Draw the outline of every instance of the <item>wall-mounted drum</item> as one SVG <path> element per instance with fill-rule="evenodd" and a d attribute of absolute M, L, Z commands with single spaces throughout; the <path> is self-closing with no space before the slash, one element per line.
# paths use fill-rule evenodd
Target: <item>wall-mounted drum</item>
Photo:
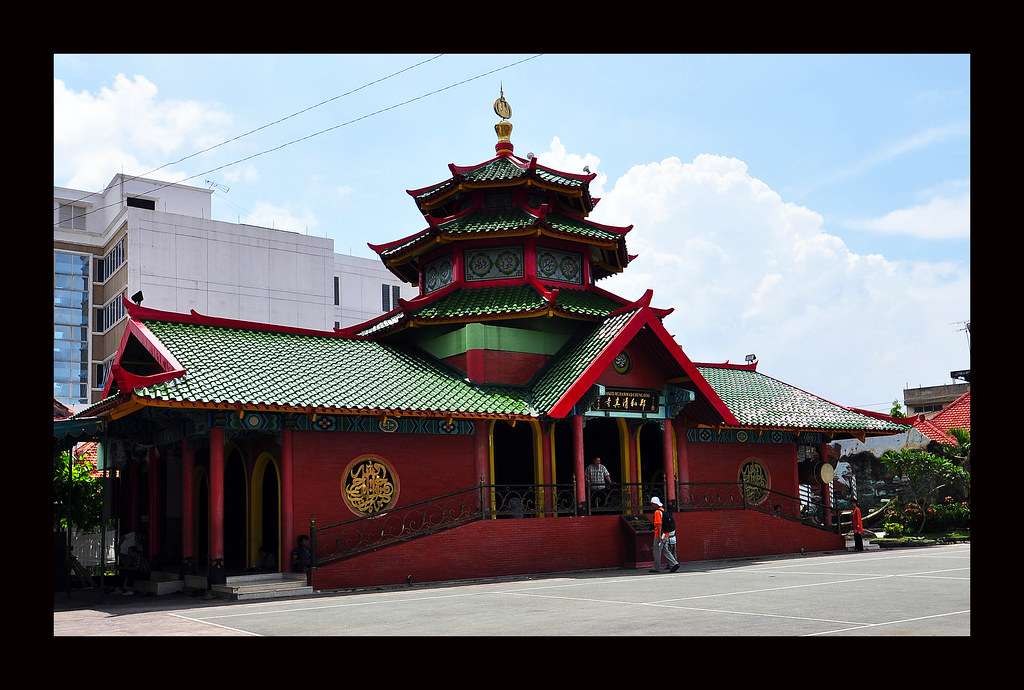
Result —
<path fill-rule="evenodd" d="M 831 484 L 834 477 L 834 468 L 830 463 L 818 461 L 814 463 L 809 479 L 810 484 L 821 485 Z"/>

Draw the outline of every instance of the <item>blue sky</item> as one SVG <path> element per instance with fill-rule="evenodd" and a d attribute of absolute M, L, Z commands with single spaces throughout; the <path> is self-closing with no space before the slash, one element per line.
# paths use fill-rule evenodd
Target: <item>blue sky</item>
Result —
<path fill-rule="evenodd" d="M 448 178 L 448 164 L 476 164 L 494 156 L 493 104 L 501 89 L 511 106 L 515 154 L 535 153 L 543 164 L 569 171 L 599 173 L 591 188 L 600 201 L 591 219 L 634 228 L 627 237 L 629 252 L 640 255 L 625 272 L 598 285 L 632 300 L 653 288 L 655 306 L 676 309 L 664 322 L 692 360 L 741 362 L 749 352 L 759 355 L 759 371 L 839 403 L 886 412 L 905 387 L 950 384 L 949 371 L 970 368 L 970 345 L 962 324 L 970 319 L 970 57 L 966 55 L 622 55 L 539 54 L 307 55 L 88 55 L 54 55 L 54 185 L 99 191 L 118 171 L 214 188 L 213 217 L 333 238 L 337 252 L 376 258 L 367 246 L 417 232 L 425 225 L 407 192 Z"/>

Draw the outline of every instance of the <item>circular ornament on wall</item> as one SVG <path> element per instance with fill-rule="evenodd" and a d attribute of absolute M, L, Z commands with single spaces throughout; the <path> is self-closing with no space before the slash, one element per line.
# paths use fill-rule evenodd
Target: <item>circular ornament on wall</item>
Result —
<path fill-rule="evenodd" d="M 367 454 L 355 458 L 345 470 L 341 482 L 341 492 L 346 505 L 357 515 L 368 515 L 390 509 L 396 504 L 399 494 L 399 484 L 398 475 L 388 461 L 377 455 Z"/>
<path fill-rule="evenodd" d="M 631 370 L 632 364 L 630 356 L 624 351 L 621 351 L 615 358 L 613 362 L 613 366 L 616 372 L 622 375 L 628 374 Z"/>
<path fill-rule="evenodd" d="M 755 505 L 763 502 L 767 499 L 770 486 L 770 478 L 766 468 L 757 458 L 750 458 L 741 465 L 738 475 L 746 501 Z"/>

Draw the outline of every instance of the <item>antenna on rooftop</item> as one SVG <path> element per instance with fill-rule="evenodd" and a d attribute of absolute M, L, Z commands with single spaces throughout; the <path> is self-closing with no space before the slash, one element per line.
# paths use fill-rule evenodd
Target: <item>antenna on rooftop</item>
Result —
<path fill-rule="evenodd" d="M 970 324 L 970 320 L 962 321 L 954 322 L 950 325 L 962 324 L 962 327 L 957 329 L 959 331 L 964 331 L 966 334 L 968 345 L 969 353 L 970 351 L 970 332 L 971 328 Z"/>
<path fill-rule="evenodd" d="M 217 188 L 221 190 L 225 193 L 230 191 L 229 187 L 223 185 L 210 180 L 205 180 L 206 184 L 211 188 Z"/>

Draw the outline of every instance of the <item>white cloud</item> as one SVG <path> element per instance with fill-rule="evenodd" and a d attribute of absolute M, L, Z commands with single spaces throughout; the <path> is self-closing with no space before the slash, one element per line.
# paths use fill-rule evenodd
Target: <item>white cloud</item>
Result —
<path fill-rule="evenodd" d="M 925 239 L 966 239 L 970 237 L 970 191 L 953 198 L 938 196 L 931 199 L 928 203 L 905 209 L 894 210 L 881 217 L 862 221 L 856 221 L 845 223 L 848 227 L 882 233 L 908 235 Z"/>
<path fill-rule="evenodd" d="M 552 141 L 550 151 L 537 154 L 539 164 L 560 171 L 579 174 L 585 174 L 584 167 L 589 167 L 591 172 L 595 172 L 601 160 L 591 154 L 584 156 L 568 153 L 557 135 Z M 600 198 L 603 194 L 603 186 L 608 177 L 602 173 L 598 173 L 596 178 L 590 183 L 590 192 L 592 197 Z"/>
<path fill-rule="evenodd" d="M 69 90 L 63 81 L 54 78 L 54 177 L 61 185 L 88 190 L 99 190 L 117 173 L 144 175 L 167 164 L 175 157 L 184 157 L 223 140 L 223 128 L 232 121 L 228 115 L 207 105 L 192 101 L 157 100 L 157 87 L 143 76 L 135 76 L 132 80 L 120 73 L 111 88 L 103 87 L 98 94 Z M 185 175 L 168 168 L 159 170 L 159 179 L 180 181 Z"/>
<path fill-rule="evenodd" d="M 224 171 L 223 175 L 225 180 L 232 183 L 254 184 L 262 180 L 261 175 L 257 167 L 250 163 L 243 163 L 235 166 Z"/>
<path fill-rule="evenodd" d="M 902 396 L 904 386 L 943 384 L 950 370 L 969 366 L 969 351 L 950 322 L 969 318 L 969 269 L 945 264 L 899 264 L 879 254 L 862 255 L 851 252 L 840 238 L 827 232 L 821 214 L 784 200 L 736 159 L 704 154 L 685 164 L 676 157 L 630 169 L 606 195 L 590 218 L 597 222 L 635 227 L 627 236 L 629 253 L 640 255 L 623 273 L 601 282 L 600 286 L 629 299 L 638 299 L 648 287 L 654 290 L 654 306 L 675 308 L 664 324 L 693 361 L 742 362 L 745 354 L 758 354 L 762 372 L 844 405 L 865 405 Z"/>

